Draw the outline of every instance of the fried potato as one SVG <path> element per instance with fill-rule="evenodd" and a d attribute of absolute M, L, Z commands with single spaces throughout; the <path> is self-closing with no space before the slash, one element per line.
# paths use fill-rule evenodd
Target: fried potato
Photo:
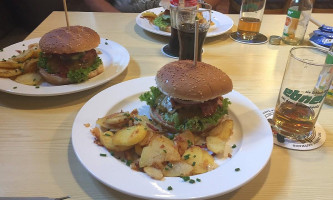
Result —
<path fill-rule="evenodd" d="M 37 72 L 38 66 L 37 67 L 38 59 L 36 58 L 28 60 L 25 63 L 24 61 L 23 68 L 24 73 L 35 72 Z"/>
<path fill-rule="evenodd" d="M 204 173 L 212 170 L 216 168 L 217 166 L 212 155 L 211 155 L 205 150 L 197 146 L 192 146 L 184 152 L 182 158 L 185 162 L 193 167 L 192 173 L 193 175 L 198 174 Z"/>
<path fill-rule="evenodd" d="M 130 119 L 130 115 L 129 112 L 119 112 L 117 113 L 116 113 L 106 116 L 102 118 L 98 118 L 97 122 L 96 123 L 102 127 L 107 129 L 118 130 L 122 128 L 128 123 Z"/>
<path fill-rule="evenodd" d="M 38 73 L 25 73 L 27 74 L 23 74 L 16 77 L 15 80 L 16 82 L 27 85 L 38 85 L 42 82 L 42 78 L 40 74 Z"/>
<path fill-rule="evenodd" d="M 147 132 L 146 128 L 142 125 L 138 124 L 140 125 L 130 126 L 132 127 L 126 127 L 117 131 L 113 137 L 113 143 L 116 145 L 127 146 L 131 146 L 136 144 L 142 141 L 145 137 L 147 133 Z"/>
<path fill-rule="evenodd" d="M 223 154 L 225 149 L 226 143 L 229 139 L 233 132 L 233 121 L 231 120 L 225 120 L 217 125 L 217 126 L 208 133 L 209 135 L 210 136 L 206 137 L 206 142 L 208 150 L 209 150 L 217 154 Z"/>
<path fill-rule="evenodd" d="M 181 155 L 190 147 L 194 144 L 195 140 L 194 141 L 194 136 L 191 131 L 184 131 L 184 132 L 179 134 L 175 136 L 174 140 L 180 154 Z"/>
<path fill-rule="evenodd" d="M 225 120 L 220 123 L 207 134 L 210 136 L 217 136 L 223 140 L 226 141 L 229 139 L 233 132 L 233 120 L 229 119 L 227 120 Z"/>
<path fill-rule="evenodd" d="M 0 64 L 0 68 L 11 69 L 15 69 L 24 67 L 23 66 L 23 64 L 10 59 L 9 59 L 5 61 L 1 61 Z"/>
<path fill-rule="evenodd" d="M 158 180 L 164 179 L 162 178 L 164 177 L 162 171 L 159 169 L 152 167 L 147 166 L 149 167 L 144 167 L 143 169 L 145 173 L 146 173 L 151 177 Z"/>
<path fill-rule="evenodd" d="M 163 162 L 168 161 L 172 162 L 173 161 L 179 161 L 181 158 L 176 147 L 174 146 L 173 141 L 162 135 L 155 135 L 152 139 L 148 146 L 144 147 L 142 151 L 141 157 L 139 161 L 139 166 L 142 167 L 150 166 L 155 165 L 161 165 Z"/>
<path fill-rule="evenodd" d="M 99 134 L 99 138 L 98 138 L 101 143 L 106 149 L 119 152 L 120 151 L 125 151 L 131 148 L 131 146 L 124 146 L 114 145 L 113 140 L 114 133 L 110 131 L 106 131 L 106 132 Z"/>
<path fill-rule="evenodd" d="M 0 68 L 0 77 L 7 78 L 15 76 L 22 74 L 22 70 L 20 69 L 6 69 Z"/>
<path fill-rule="evenodd" d="M 163 169 L 162 172 L 164 176 L 169 177 L 186 176 L 192 175 L 191 174 L 192 169 L 193 171 L 193 166 L 189 164 L 184 161 L 180 160 L 182 161 L 171 162 L 166 165 Z"/>
<path fill-rule="evenodd" d="M 14 61 L 21 63 L 27 61 L 29 59 L 34 58 L 38 58 L 38 57 L 40 50 L 39 48 L 33 47 L 34 48 L 30 48 L 27 50 L 21 51 L 23 52 L 18 55 L 14 56 L 11 59 Z"/>
<path fill-rule="evenodd" d="M 141 14 L 141 18 L 153 18 L 154 19 L 158 16 L 153 12 L 147 11 Z"/>
<path fill-rule="evenodd" d="M 206 142 L 208 150 L 209 150 L 217 154 L 223 154 L 224 152 L 225 147 L 226 145 L 226 141 L 223 140 L 217 136 L 209 136 L 206 138 Z"/>

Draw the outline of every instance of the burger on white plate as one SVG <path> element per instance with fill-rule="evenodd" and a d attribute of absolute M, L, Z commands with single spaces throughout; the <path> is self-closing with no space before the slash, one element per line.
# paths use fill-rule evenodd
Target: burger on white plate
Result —
<path fill-rule="evenodd" d="M 74 83 L 80 83 L 96 76 L 104 71 L 102 60 L 99 58 L 95 49 L 100 43 L 100 36 L 93 30 L 87 27 L 81 26 L 70 26 L 68 27 L 63 27 L 55 29 L 47 33 L 40 39 L 39 44 L 41 51 L 38 63 L 39 71 L 42 77 L 48 82 L 54 85 L 62 85 Z"/>
<path fill-rule="evenodd" d="M 201 133 L 206 132 L 217 126 L 222 119 L 228 114 L 228 106 L 231 102 L 227 98 L 223 98 L 222 95 L 229 93 L 233 87 L 232 82 L 228 75 L 219 69 L 209 64 L 199 61 L 195 67 L 193 61 L 187 60 L 182 60 L 169 63 L 162 67 L 157 73 L 155 79 L 157 87 L 151 87 L 149 92 L 144 93 L 140 97 L 140 101 L 145 101 L 150 107 L 150 114 L 152 119 L 164 129 L 172 133 L 177 133 L 185 130 L 189 130 L 194 133 Z"/>

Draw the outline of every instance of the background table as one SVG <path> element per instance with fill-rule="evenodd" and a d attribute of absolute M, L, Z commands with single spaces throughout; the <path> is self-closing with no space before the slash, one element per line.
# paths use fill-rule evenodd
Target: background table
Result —
<path fill-rule="evenodd" d="M 160 50 L 162 46 L 168 42 L 168 38 L 150 33 L 141 29 L 135 22 L 136 14 L 114 13 L 91 13 L 69 12 L 70 25 L 82 25 L 90 27 L 98 32 L 102 38 L 106 38 L 122 45 L 129 51 L 131 57 L 128 69 L 112 81 L 93 89 L 69 95 L 49 97 L 32 97 L 18 96 L 0 92 L 0 196 L 38 196 L 57 197 L 69 195 L 74 199 L 136 199 L 111 189 L 101 183 L 88 173 L 78 160 L 73 150 L 71 142 L 71 128 L 75 117 L 79 110 L 89 99 L 102 90 L 120 82 L 139 77 L 154 76 L 158 69 L 174 59 L 163 56 Z M 323 127 L 327 134 L 327 141 L 321 148 L 307 152 L 287 150 L 278 146 L 274 146 L 271 158 L 260 174 L 243 187 L 216 199 L 319 199 L 333 199 L 333 107 L 324 105 L 318 121 Z M 287 58 L 291 46 L 285 45 L 276 46 L 267 44 L 259 45 L 249 45 L 237 43 L 230 39 L 227 33 L 220 36 L 206 39 L 204 47 L 203 61 L 219 67 L 232 77 L 235 90 L 246 96 L 261 109 L 271 108 L 275 105 Z M 52 12 L 26 39 L 36 38 L 57 27 L 66 26 L 64 12 Z M 267 36 L 282 34 L 285 19 L 285 15 L 265 15 L 261 27 L 261 32 Z M 312 14 L 315 18 L 328 25 L 332 25 L 333 14 Z M 318 28 L 311 22 L 308 27 L 308 33 Z M 238 15 L 229 15 L 237 26 L 238 20 Z M 231 31 L 237 30 L 235 25 Z M 306 41 L 305 45 L 312 45 Z"/>

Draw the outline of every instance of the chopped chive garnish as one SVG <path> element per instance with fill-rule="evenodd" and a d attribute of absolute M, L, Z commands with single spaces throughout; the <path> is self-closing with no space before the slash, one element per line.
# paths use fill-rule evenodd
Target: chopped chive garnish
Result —
<path fill-rule="evenodd" d="M 236 168 L 235 171 L 238 171 L 236 172 L 240 171 L 240 168 Z"/>
<path fill-rule="evenodd" d="M 169 185 L 167 189 L 169 190 L 173 190 L 174 189 L 170 186 Z"/>
<path fill-rule="evenodd" d="M 14 87 L 13 88 L 13 89 L 17 89 L 17 86 L 16 86 Z"/>
<path fill-rule="evenodd" d="M 167 152 L 164 148 L 163 151 L 164 153 L 168 153 Z"/>
<path fill-rule="evenodd" d="M 196 162 L 194 162 L 193 161 L 192 166 L 195 166 Z"/>
<path fill-rule="evenodd" d="M 127 166 L 130 166 L 132 162 L 131 160 L 127 160 L 126 163 Z"/>
<path fill-rule="evenodd" d="M 181 177 L 185 182 L 190 180 L 190 177 L 188 176 L 183 176 Z"/>
<path fill-rule="evenodd" d="M 236 148 L 236 144 L 234 144 L 233 143 L 232 148 Z"/>
<path fill-rule="evenodd" d="M 189 159 L 190 155 L 191 154 L 186 154 L 188 155 L 184 155 L 184 159 L 186 160 Z"/>
<path fill-rule="evenodd" d="M 190 178 L 189 183 L 193 184 L 194 182 L 195 184 L 195 180 L 191 179 Z"/>
<path fill-rule="evenodd" d="M 106 157 L 106 154 L 100 153 L 100 156 L 105 157 Z"/>
<path fill-rule="evenodd" d="M 189 147 L 190 147 L 194 144 L 189 140 L 187 140 L 188 146 Z"/>
<path fill-rule="evenodd" d="M 201 179 L 197 178 L 196 180 L 197 182 L 201 182 Z"/>

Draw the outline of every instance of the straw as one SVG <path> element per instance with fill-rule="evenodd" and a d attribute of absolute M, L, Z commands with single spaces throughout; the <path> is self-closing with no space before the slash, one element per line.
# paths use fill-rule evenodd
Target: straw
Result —
<path fill-rule="evenodd" d="M 195 32 L 194 47 L 194 66 L 197 66 L 198 54 L 198 44 L 199 28 L 199 21 L 197 20 L 195 20 Z"/>
<path fill-rule="evenodd" d="M 69 28 L 69 23 L 68 16 L 67 7 L 66 0 L 63 0 L 63 4 L 65 13 L 66 19 L 67 28 Z"/>

